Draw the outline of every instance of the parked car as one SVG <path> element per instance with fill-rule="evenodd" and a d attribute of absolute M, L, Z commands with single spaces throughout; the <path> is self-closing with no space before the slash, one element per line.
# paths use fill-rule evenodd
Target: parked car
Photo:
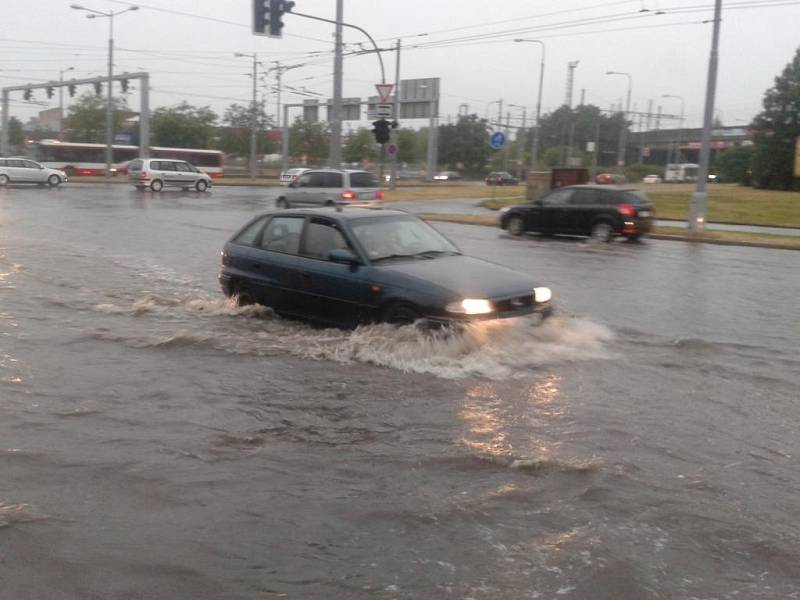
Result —
<path fill-rule="evenodd" d="M 595 176 L 595 183 L 600 184 L 606 184 L 619 185 L 627 183 L 627 179 L 624 175 L 609 173 L 600 173 Z"/>
<path fill-rule="evenodd" d="M 63 171 L 46 167 L 35 161 L 24 158 L 9 157 L 11 158 L 0 158 L 0 186 L 5 186 L 11 183 L 30 183 L 42 185 L 46 184 L 55 187 L 63 183 L 68 181 L 67 175 Z"/>
<path fill-rule="evenodd" d="M 624 236 L 630 239 L 636 239 L 650 231 L 655 218 L 653 206 L 644 193 L 635 189 L 618 186 L 596 185 L 581 185 L 559 188 L 530 203 L 501 209 L 500 226 L 514 236 L 529 232 L 590 236 L 601 241 L 609 241 L 616 236 Z"/>
<path fill-rule="evenodd" d="M 463 176 L 459 173 L 454 171 L 442 171 L 433 176 L 434 181 L 454 181 L 461 180 Z"/>
<path fill-rule="evenodd" d="M 305 172 L 309 171 L 309 168 L 290 168 L 285 171 L 281 172 L 279 179 L 280 185 L 287 185 L 296 180 Z"/>
<path fill-rule="evenodd" d="M 662 177 L 656 174 L 648 174 L 642 178 L 643 183 L 651 184 L 655 184 L 662 183 L 663 180 Z"/>
<path fill-rule="evenodd" d="M 486 185 L 517 185 L 520 181 L 508 172 L 492 172 L 487 175 L 485 179 Z"/>
<path fill-rule="evenodd" d="M 165 187 L 179 187 L 185 190 L 193 188 L 200 192 L 206 192 L 212 185 L 212 178 L 207 174 L 184 160 L 147 158 L 130 160 L 127 167 L 129 183 L 133 184 L 140 191 L 148 187 L 154 192 L 159 192 Z"/>
<path fill-rule="evenodd" d="M 371 173 L 360 170 L 346 170 L 320 169 L 306 171 L 295 181 L 291 182 L 276 200 L 277 208 L 287 208 L 295 206 L 331 206 L 336 205 L 357 207 L 372 207 L 379 206 L 383 197 L 383 193 L 380 189 L 376 177 Z"/>
<path fill-rule="evenodd" d="M 258 303 L 272 307 L 279 314 L 308 319 L 345 327 L 379 321 L 397 324 L 409 324 L 421 319 L 433 324 L 447 324 L 521 316 L 536 313 L 546 317 L 551 311 L 551 291 L 529 276 L 499 265 L 464 255 L 438 231 L 415 216 L 401 211 L 358 209 L 339 211 L 324 208 L 286 210 L 262 214 L 251 220 L 224 245 L 219 281 L 226 296 L 235 297 L 240 304 Z"/>

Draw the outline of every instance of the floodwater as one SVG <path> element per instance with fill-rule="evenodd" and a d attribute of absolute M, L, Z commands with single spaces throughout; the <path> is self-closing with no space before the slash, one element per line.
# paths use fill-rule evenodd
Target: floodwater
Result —
<path fill-rule="evenodd" d="M 254 213 L 271 207 L 257 188 L 215 188 L 212 193 L 139 193 L 124 186 L 70 185 L 60 189 L 0 188 L 0 599 L 407 599 L 583 599 L 800 598 L 800 406 L 799 399 L 800 275 L 797 252 L 662 242 L 595 244 L 570 240 L 511 239 L 491 228 L 436 224 L 465 251 L 534 274 L 556 293 L 559 315 L 542 324 L 526 319 L 474 326 L 458 336 L 376 326 L 345 332 L 279 319 L 262 307 L 234 308 L 217 291 L 218 252 L 229 235 Z"/>

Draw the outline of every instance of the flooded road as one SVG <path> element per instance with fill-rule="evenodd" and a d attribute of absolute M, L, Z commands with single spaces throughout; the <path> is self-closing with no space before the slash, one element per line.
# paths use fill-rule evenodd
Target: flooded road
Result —
<path fill-rule="evenodd" d="M 472 327 L 461 335 L 429 336 L 413 328 L 365 327 L 349 333 L 279 319 L 262 307 L 234 308 L 220 294 L 216 280 L 222 244 L 252 214 L 272 207 L 258 188 L 215 188 L 212 193 L 139 193 L 124 186 L 77 185 L 56 189 L 0 188 L 0 599 L 121 599 L 499 599 L 800 598 L 799 405 L 800 275 L 796 252 L 667 242 L 595 244 L 569 240 L 509 239 L 493 228 L 435 224 L 465 251 L 532 274 L 554 290 L 559 313 L 543 325 L 524 319 Z"/>

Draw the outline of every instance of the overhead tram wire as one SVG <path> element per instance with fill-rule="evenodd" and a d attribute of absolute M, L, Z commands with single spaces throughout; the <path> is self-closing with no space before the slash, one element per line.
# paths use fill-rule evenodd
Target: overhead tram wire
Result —
<path fill-rule="evenodd" d="M 631 20 L 649 19 L 657 13 L 637 13 L 620 13 L 599 17 L 593 17 L 547 24 L 537 26 L 504 30 L 483 33 L 432 41 L 421 42 L 407 46 L 406 49 L 442 48 L 458 44 L 463 46 L 465 42 L 475 42 L 486 40 L 505 38 L 512 39 L 516 36 L 561 29 Z M 735 10 L 789 6 L 800 4 L 799 0 L 765 0 L 760 2 L 748 1 L 726 4 L 726 10 Z M 678 9 L 661 9 L 660 13 L 664 15 L 677 15 L 690 14 L 710 11 L 709 7 L 703 6 L 682 7 Z"/>

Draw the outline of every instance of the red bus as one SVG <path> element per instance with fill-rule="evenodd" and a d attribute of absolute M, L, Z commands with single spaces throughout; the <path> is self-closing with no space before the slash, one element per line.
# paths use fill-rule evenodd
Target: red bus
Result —
<path fill-rule="evenodd" d="M 105 144 L 80 143 L 62 142 L 58 140 L 40 140 L 27 143 L 28 154 L 35 160 L 48 167 L 65 171 L 68 176 L 79 175 L 103 175 L 106 169 Z M 215 150 L 160 147 L 150 146 L 150 158 L 164 158 L 184 160 L 206 172 L 213 178 L 223 177 L 223 152 Z M 139 147 L 132 145 L 112 145 L 112 173 L 126 174 L 127 170 L 127 163 L 131 160 L 139 157 Z"/>

